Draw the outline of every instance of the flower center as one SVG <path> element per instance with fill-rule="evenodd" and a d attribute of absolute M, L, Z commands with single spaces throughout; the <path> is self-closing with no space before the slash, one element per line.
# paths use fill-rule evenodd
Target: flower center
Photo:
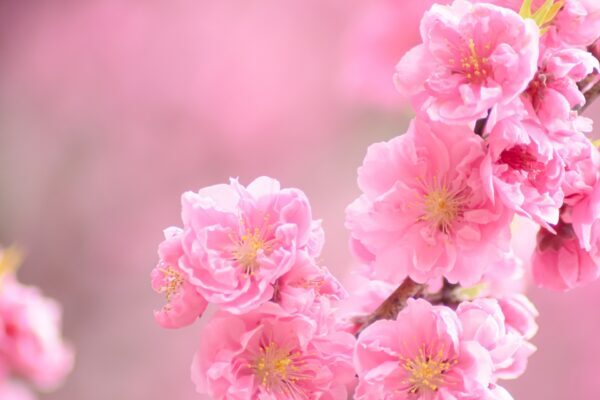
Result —
<path fill-rule="evenodd" d="M 302 362 L 300 352 L 291 352 L 273 342 L 269 342 L 267 346 L 261 346 L 258 358 L 250 365 L 260 384 L 268 391 L 284 394 L 291 398 L 306 398 L 306 395 L 301 387 L 298 386 L 299 381 L 309 378 L 302 371 L 303 360 Z"/>
<path fill-rule="evenodd" d="M 491 73 L 491 69 L 488 63 L 487 57 L 480 56 L 475 43 L 472 38 L 467 41 L 468 50 L 466 54 L 464 54 L 460 61 L 462 70 L 468 80 L 473 83 L 484 83 Z M 486 45 L 485 47 L 488 51 L 491 45 Z"/>
<path fill-rule="evenodd" d="M 169 266 L 165 269 L 160 269 L 164 277 L 164 282 L 162 290 L 166 295 L 167 301 L 170 302 L 173 296 L 178 293 L 182 286 L 184 282 L 183 275 L 172 266 Z"/>
<path fill-rule="evenodd" d="M 233 252 L 233 258 L 243 267 L 246 274 L 251 275 L 257 271 L 260 265 L 257 258 L 261 254 L 269 254 L 273 249 L 273 240 L 266 240 L 264 230 L 256 228 L 253 230 L 247 230 L 243 228 L 245 232 L 237 239 L 233 240 L 236 246 Z"/>
<path fill-rule="evenodd" d="M 453 224 L 458 218 L 462 216 L 463 212 L 464 203 L 466 199 L 461 191 L 455 191 L 449 188 L 446 184 L 437 182 L 437 179 L 433 186 L 426 189 L 426 193 L 423 198 L 423 214 L 419 217 L 419 221 L 427 222 L 443 233 L 450 233 Z"/>
<path fill-rule="evenodd" d="M 442 348 L 437 354 L 433 355 L 421 348 L 418 355 L 412 359 L 401 359 L 403 368 L 410 374 L 405 383 L 409 385 L 409 393 L 415 394 L 425 391 L 437 391 L 439 387 L 446 383 L 446 379 L 445 375 L 458 360 L 448 360 Z"/>
<path fill-rule="evenodd" d="M 508 149 L 505 149 L 500 155 L 498 162 L 508 165 L 512 169 L 527 172 L 529 179 L 535 180 L 544 169 L 544 164 L 538 161 L 536 157 L 530 153 L 524 145 L 516 145 Z"/>

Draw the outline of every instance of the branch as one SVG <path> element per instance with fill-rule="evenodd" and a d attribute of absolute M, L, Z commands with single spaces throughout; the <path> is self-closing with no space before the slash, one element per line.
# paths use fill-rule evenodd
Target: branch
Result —
<path fill-rule="evenodd" d="M 486 117 L 480 119 L 476 121 L 474 129 L 475 134 L 479 135 L 478 136 L 482 137 L 485 130 L 485 128 L 491 112 L 490 108 L 487 113 Z"/>
<path fill-rule="evenodd" d="M 585 97 L 585 104 L 580 107 L 576 108 L 576 110 L 580 115 L 587 109 L 600 94 L 600 80 L 598 80 L 598 72 L 593 72 L 585 78 L 585 79 L 578 83 L 578 85 Z M 598 50 L 597 42 L 587 47 L 587 50 L 595 57 L 600 61 Z M 593 84 L 590 88 L 590 85 L 593 81 Z"/>
<path fill-rule="evenodd" d="M 453 284 L 444 279 L 444 283 L 442 288 L 439 292 L 426 295 L 423 297 L 432 304 L 440 304 L 448 306 L 454 308 L 460 304 L 461 300 L 458 295 L 456 291 L 460 288 L 460 284 Z"/>
<path fill-rule="evenodd" d="M 414 297 L 420 295 L 427 285 L 415 283 L 411 278 L 406 278 L 402 284 L 372 313 L 363 319 L 357 321 L 362 324 L 355 335 L 357 336 L 367 327 L 376 321 L 382 319 L 395 319 L 400 311 L 405 307 L 408 298 Z"/>
<path fill-rule="evenodd" d="M 600 97 L 600 81 L 595 83 L 592 87 L 585 92 L 583 93 L 585 97 L 586 101 L 585 104 L 578 108 L 577 110 L 579 114 L 583 113 L 593 102 L 599 95 Z"/>

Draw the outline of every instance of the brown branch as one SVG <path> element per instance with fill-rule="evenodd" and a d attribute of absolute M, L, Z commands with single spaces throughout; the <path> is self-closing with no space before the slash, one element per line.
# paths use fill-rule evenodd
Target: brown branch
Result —
<path fill-rule="evenodd" d="M 444 279 L 444 283 L 442 289 L 438 292 L 430 294 L 425 295 L 424 298 L 433 304 L 440 304 L 448 306 L 454 308 L 460 304 L 461 300 L 458 295 L 456 290 L 460 288 L 460 284 L 453 284 Z"/>
<path fill-rule="evenodd" d="M 598 73 L 599 72 L 595 71 L 578 83 L 578 87 L 582 90 L 586 101 L 582 106 L 576 108 L 576 111 L 581 114 L 587 109 L 600 94 L 600 81 L 598 81 Z M 600 55 L 598 52 L 597 42 L 587 47 L 587 50 L 595 57 L 600 61 Z M 590 84 L 595 81 L 595 82 L 590 88 Z"/>
<path fill-rule="evenodd" d="M 361 325 L 356 334 L 357 336 L 368 326 L 380 319 L 395 319 L 400 311 L 403 309 L 406 304 L 408 298 L 415 297 L 421 294 L 427 285 L 415 283 L 411 278 L 406 278 L 402 284 L 372 313 L 361 320 L 357 320 Z"/>
<path fill-rule="evenodd" d="M 475 134 L 476 134 L 481 137 L 483 136 L 491 111 L 491 109 L 489 109 L 487 113 L 486 117 L 480 119 L 476 121 L 474 129 Z"/>
<path fill-rule="evenodd" d="M 585 104 L 584 104 L 577 109 L 578 113 L 580 114 L 584 112 L 593 102 L 599 95 L 600 97 L 600 81 L 594 84 L 590 89 L 583 93 L 586 99 Z"/>

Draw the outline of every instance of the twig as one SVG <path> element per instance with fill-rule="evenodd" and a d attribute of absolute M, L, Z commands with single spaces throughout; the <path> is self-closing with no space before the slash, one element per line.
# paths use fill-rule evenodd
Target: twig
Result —
<path fill-rule="evenodd" d="M 438 292 L 430 294 L 425 295 L 424 298 L 433 304 L 442 304 L 453 308 L 457 306 L 461 301 L 461 300 L 457 294 L 457 289 L 461 288 L 459 284 L 453 284 L 444 279 L 444 283 L 442 289 Z"/>
<path fill-rule="evenodd" d="M 362 323 L 355 336 L 357 336 L 368 326 L 380 319 L 395 319 L 400 311 L 403 309 L 406 304 L 408 298 L 415 297 L 421 294 L 427 285 L 417 283 L 407 277 L 402 284 L 372 313 L 361 321 Z"/>
<path fill-rule="evenodd" d="M 476 121 L 474 129 L 475 134 L 482 137 L 485 130 L 485 128 L 491 112 L 490 108 L 487 113 L 486 117 L 480 119 Z"/>
<path fill-rule="evenodd" d="M 580 114 L 584 112 L 593 102 L 599 95 L 600 97 L 600 82 L 596 82 L 591 88 L 584 93 L 585 99 L 586 99 L 585 104 L 578 108 L 577 110 Z"/>

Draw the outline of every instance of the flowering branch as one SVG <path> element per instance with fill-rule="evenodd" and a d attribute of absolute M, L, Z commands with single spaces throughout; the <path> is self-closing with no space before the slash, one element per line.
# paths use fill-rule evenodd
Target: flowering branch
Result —
<path fill-rule="evenodd" d="M 408 298 L 415 297 L 421 294 L 426 287 L 426 285 L 417 283 L 407 277 L 402 284 L 372 313 L 361 321 L 362 323 L 355 336 L 357 336 L 367 327 L 376 321 L 382 319 L 395 319 L 398 314 L 404 307 Z"/>

